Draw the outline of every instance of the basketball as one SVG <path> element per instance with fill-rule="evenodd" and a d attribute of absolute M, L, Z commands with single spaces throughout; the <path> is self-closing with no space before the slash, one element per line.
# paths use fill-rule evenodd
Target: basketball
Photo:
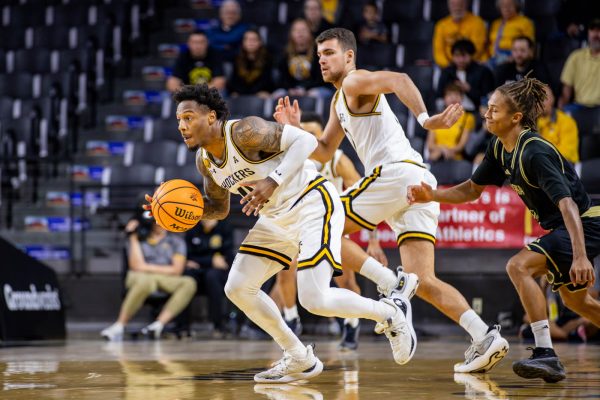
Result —
<path fill-rule="evenodd" d="M 184 232 L 194 227 L 202 218 L 204 205 L 202 195 L 198 188 L 193 184 L 185 180 L 179 179 L 173 179 L 161 184 L 154 193 L 151 205 L 153 215 L 157 224 L 167 230 L 173 232 Z"/>

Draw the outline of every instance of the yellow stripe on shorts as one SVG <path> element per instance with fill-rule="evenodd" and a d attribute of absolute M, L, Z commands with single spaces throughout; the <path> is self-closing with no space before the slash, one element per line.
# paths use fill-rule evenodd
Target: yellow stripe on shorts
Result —
<path fill-rule="evenodd" d="M 246 244 L 242 244 L 239 249 L 239 253 L 253 255 L 270 259 L 279 263 L 286 268 L 290 267 L 292 260 L 291 258 L 284 254 L 270 249 L 258 246 Z"/>
<path fill-rule="evenodd" d="M 420 239 L 424 239 L 430 241 L 434 244 L 436 243 L 436 238 L 432 235 L 428 233 L 420 232 L 407 232 L 400 234 L 397 239 L 397 245 L 400 246 L 400 245 L 404 240 L 409 239 L 417 238 Z"/>

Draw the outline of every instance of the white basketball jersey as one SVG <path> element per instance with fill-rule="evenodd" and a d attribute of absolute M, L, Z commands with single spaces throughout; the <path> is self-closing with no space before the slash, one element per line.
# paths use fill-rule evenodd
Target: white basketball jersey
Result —
<path fill-rule="evenodd" d="M 343 193 L 343 178 L 336 173 L 337 165 L 342 155 L 343 155 L 343 151 L 338 149 L 335 153 L 333 158 L 323 165 L 319 173 L 334 185 L 336 189 L 339 193 Z"/>
<path fill-rule="evenodd" d="M 213 179 L 219 186 L 243 197 L 253 188 L 240 186 L 241 183 L 263 179 L 267 177 L 280 163 L 283 157 L 284 152 L 279 152 L 259 161 L 252 161 L 246 158 L 233 141 L 231 135 L 232 126 L 239 120 L 230 120 L 223 124 L 223 133 L 225 140 L 225 147 L 224 158 L 219 165 L 204 149 L 200 149 L 202 161 Z M 303 166 L 289 180 L 282 183 L 274 192 L 259 214 L 275 214 L 283 210 L 287 210 L 300 195 L 309 183 L 318 175 L 314 163 L 306 160 Z"/>
<path fill-rule="evenodd" d="M 348 139 L 356 151 L 367 172 L 380 165 L 407 160 L 422 163 L 423 159 L 419 153 L 412 148 L 397 118 L 388 105 L 385 95 L 381 94 L 377 97 L 375 104 L 371 112 L 355 114 L 349 110 L 343 90 L 339 89 L 336 93 L 333 101 L 336 113 Z"/>

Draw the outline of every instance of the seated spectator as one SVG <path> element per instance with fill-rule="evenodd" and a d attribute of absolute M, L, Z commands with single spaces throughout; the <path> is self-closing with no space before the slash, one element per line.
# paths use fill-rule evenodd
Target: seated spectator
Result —
<path fill-rule="evenodd" d="M 229 223 L 215 220 L 202 220 L 195 227 L 187 232 L 185 237 L 188 250 L 188 257 L 185 275 L 193 277 L 196 281 L 200 292 L 208 296 L 209 317 L 214 329 L 213 334 L 220 337 L 224 330 L 224 322 L 225 312 L 224 308 L 225 300 L 224 288 L 227 280 L 229 269 L 234 257 L 233 234 Z"/>
<path fill-rule="evenodd" d="M 584 107 L 593 107 L 600 106 L 600 63 L 600 19 L 595 19 L 589 24 L 588 31 L 588 48 L 578 49 L 570 54 L 565 64 L 560 78 L 563 85 L 563 90 L 559 102 L 559 107 L 568 112 Z M 568 103 L 574 98 L 573 104 Z"/>
<path fill-rule="evenodd" d="M 469 138 L 475 127 L 475 118 L 473 114 L 465 112 L 461 117 L 451 128 L 445 129 L 439 129 L 428 132 L 427 141 L 427 147 L 429 154 L 428 161 L 449 160 L 458 160 L 463 159 L 463 150 Z M 463 91 L 458 85 L 451 83 L 444 90 L 444 102 L 446 107 L 458 103 L 462 103 Z"/>
<path fill-rule="evenodd" d="M 526 75 L 530 73 L 529 77 L 536 78 L 541 81 L 552 86 L 549 73 L 545 65 L 535 59 L 535 47 L 534 42 L 528 37 L 524 36 L 520 36 L 513 39 L 511 50 L 511 58 L 512 60 L 497 66 L 495 70 L 496 80 L 496 87 L 500 86 L 508 82 L 521 80 Z"/>
<path fill-rule="evenodd" d="M 555 102 L 555 98 L 550 87 L 546 87 L 546 91 L 547 97 L 544 103 L 543 111 L 537 121 L 538 133 L 557 147 L 560 153 L 573 164 L 579 162 L 579 155 L 578 151 L 579 147 L 578 132 L 578 128 L 575 120 L 569 115 L 554 107 Z"/>
<path fill-rule="evenodd" d="M 321 33 L 326 30 L 335 27 L 323 17 L 323 12 L 321 2 L 318 0 L 306 0 L 304 3 L 304 18 L 307 22 L 313 37 L 317 37 Z"/>
<path fill-rule="evenodd" d="M 458 85 L 462 90 L 465 95 L 463 98 L 463 106 L 466 110 L 473 111 L 477 110 L 481 102 L 481 98 L 485 96 L 494 89 L 494 80 L 492 72 L 485 66 L 479 64 L 473 60 L 476 49 L 471 40 L 461 39 L 455 42 L 452 46 L 452 61 L 450 65 L 442 70 L 438 84 L 438 89 L 436 97 L 443 98 L 443 92 L 447 85 L 451 83 Z"/>
<path fill-rule="evenodd" d="M 452 49 L 455 42 L 462 39 L 468 39 L 473 43 L 475 51 L 471 55 L 477 62 L 483 62 L 487 60 L 487 50 L 485 46 L 487 33 L 485 22 L 478 16 L 473 15 L 468 9 L 468 0 L 448 0 L 449 15 L 439 20 L 435 25 L 433 40 L 433 55 L 435 63 L 442 68 L 449 66 L 452 60 Z"/>
<path fill-rule="evenodd" d="M 320 96 L 322 91 L 331 90 L 326 87 L 322 79 L 315 47 L 314 39 L 309 28 L 307 21 L 303 19 L 296 19 L 292 24 L 290 29 L 288 42 L 278 66 L 279 75 L 278 90 L 273 93 L 273 97 L 277 98 L 282 97 L 287 94 L 291 96 L 302 96 L 307 95 Z"/>
<path fill-rule="evenodd" d="M 205 83 L 222 91 L 225 87 L 225 79 L 222 62 L 219 56 L 209 49 L 209 42 L 205 32 L 199 31 L 190 34 L 187 43 L 187 49 L 181 52 L 176 61 L 173 70 L 173 74 L 167 79 L 166 86 L 167 90 L 174 92 L 180 87 L 185 84 L 196 84 Z"/>
<path fill-rule="evenodd" d="M 126 244 L 128 267 L 125 283 L 127 293 L 121 307 L 117 321 L 101 332 L 101 336 L 108 340 L 117 341 L 122 339 L 125 326 L 141 307 L 150 294 L 158 290 L 172 294 L 154 322 L 142 329 L 142 333 L 159 339 L 165 325 L 174 318 L 186 307 L 193 297 L 196 291 L 196 283 L 192 277 L 182 276 L 186 260 L 186 246 L 184 241 L 181 237 L 169 233 L 155 223 L 150 215 L 146 212 L 128 222 L 125 229 L 128 238 Z"/>
<path fill-rule="evenodd" d="M 377 4 L 371 0 L 364 4 L 362 13 L 363 21 L 356 27 L 355 32 L 358 32 L 358 40 L 361 44 L 378 43 L 388 43 L 388 31 L 386 26 L 380 20 Z"/>
<path fill-rule="evenodd" d="M 497 6 L 501 14 L 501 18 L 494 20 L 490 28 L 489 37 L 489 45 L 490 65 L 494 67 L 508 61 L 511 54 L 511 46 L 514 38 L 521 36 L 526 36 L 533 42 L 535 38 L 534 24 L 530 19 L 520 14 L 520 4 L 519 0 L 497 0 Z"/>
<path fill-rule="evenodd" d="M 576 40 L 583 43 L 587 38 L 586 25 L 592 18 L 600 17 L 600 2 L 591 2 L 588 0 L 563 0 L 557 16 L 559 30 L 564 33 L 568 37 Z"/>
<path fill-rule="evenodd" d="M 220 54 L 224 61 L 233 61 L 239 50 L 244 33 L 249 27 L 247 24 L 241 22 L 241 9 L 239 3 L 234 0 L 225 0 L 221 5 L 219 9 L 219 22 L 218 26 L 208 30 L 207 34 L 210 43 L 210 47 Z"/>
<path fill-rule="evenodd" d="M 262 98 L 269 97 L 273 88 L 272 71 L 273 65 L 271 57 L 264 45 L 258 31 L 253 28 L 245 32 L 240 51 L 236 57 L 233 64 L 233 73 L 227 84 L 228 91 L 231 96 L 244 95 L 256 95 Z"/>

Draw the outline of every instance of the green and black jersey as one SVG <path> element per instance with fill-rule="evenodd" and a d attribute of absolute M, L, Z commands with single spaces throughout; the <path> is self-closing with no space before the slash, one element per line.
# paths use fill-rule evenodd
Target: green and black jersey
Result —
<path fill-rule="evenodd" d="M 558 206 L 560 200 L 567 197 L 571 197 L 578 207 L 581 216 L 591 207 L 592 203 L 573 167 L 559 152 L 551 143 L 541 137 L 536 133 L 529 130 L 525 130 L 520 133 L 515 147 L 512 152 L 507 152 L 497 137 L 490 141 L 483 161 L 470 179 L 477 185 L 492 185 L 501 186 L 507 178 L 511 186 L 521 198 L 532 214 L 544 229 L 554 229 L 564 224 L 563 218 Z"/>

